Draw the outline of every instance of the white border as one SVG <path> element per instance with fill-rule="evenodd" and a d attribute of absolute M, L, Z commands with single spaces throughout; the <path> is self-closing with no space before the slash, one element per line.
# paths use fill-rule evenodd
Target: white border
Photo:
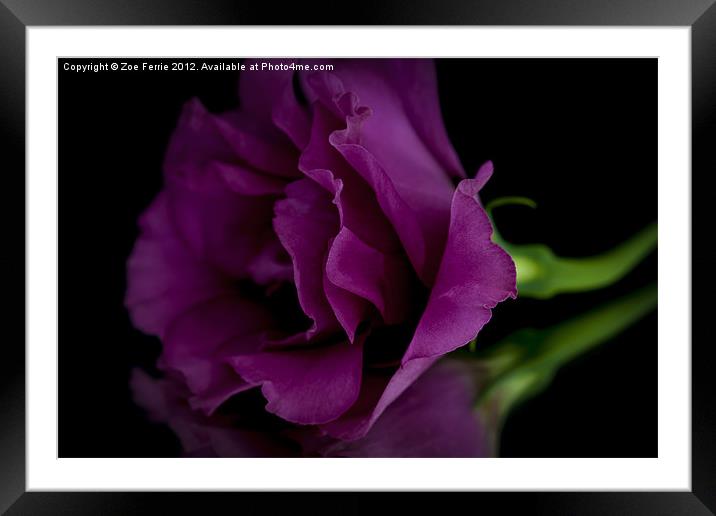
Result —
<path fill-rule="evenodd" d="M 355 489 L 378 490 L 690 490 L 690 161 L 690 27 L 655 28 L 307 28 L 60 28 L 30 27 L 27 34 L 27 172 L 27 489 L 32 490 L 112 490 Z M 566 56 L 585 57 L 618 56 L 658 56 L 659 298 L 658 459 L 191 459 L 57 459 L 57 57 L 163 56 L 167 57 L 286 56 L 463 56 L 467 57 Z M 619 178 L 604 170 L 604 179 L 619 187 Z"/>

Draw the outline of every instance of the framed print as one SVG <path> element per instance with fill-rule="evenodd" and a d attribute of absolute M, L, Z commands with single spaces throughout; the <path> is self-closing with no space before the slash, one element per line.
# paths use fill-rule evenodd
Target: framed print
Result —
<path fill-rule="evenodd" d="M 16 515 L 64 512 L 120 513 L 178 501 L 184 511 L 205 510 L 206 503 L 249 503 L 258 511 L 279 509 L 250 491 L 350 491 L 345 507 L 357 513 L 379 503 L 371 491 L 458 492 L 472 502 L 552 514 L 654 513 L 709 514 L 714 510 L 711 380 L 708 339 L 692 338 L 693 312 L 706 306 L 692 301 L 692 277 L 709 285 L 708 252 L 692 235 L 708 216 L 692 210 L 692 170 L 713 170 L 714 8 L 707 2 L 685 6 L 630 3 L 611 11 L 587 2 L 579 12 L 514 3 L 472 6 L 456 2 L 438 13 L 421 6 L 402 20 L 387 5 L 359 11 L 348 27 L 319 11 L 315 18 L 226 5 L 157 4 L 114 12 L 85 2 L 7 3 L 3 8 L 3 99 L 8 121 L 4 142 L 13 172 L 8 191 L 25 193 L 25 276 L 25 343 L 10 342 L 2 397 L 7 430 L 2 447 L 3 508 Z M 330 511 L 333 503 L 315 493 L 294 494 Z M 157 491 L 207 491 L 195 502 Z"/>

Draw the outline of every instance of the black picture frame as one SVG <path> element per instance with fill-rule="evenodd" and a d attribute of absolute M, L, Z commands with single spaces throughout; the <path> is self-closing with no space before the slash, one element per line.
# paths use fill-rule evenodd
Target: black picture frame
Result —
<path fill-rule="evenodd" d="M 491 0 L 487 1 L 447 0 L 436 2 L 365 1 L 346 7 L 346 15 L 322 2 L 283 4 L 226 1 L 202 2 L 187 0 L 54 0 L 0 0 L 0 143 L 6 200 L 24 200 L 25 140 L 25 28 L 43 25 L 347 25 L 668 25 L 690 26 L 692 31 L 692 275 L 699 281 L 692 298 L 692 492 L 490 493 L 452 494 L 451 506 L 483 511 L 496 507 L 506 514 L 521 508 L 535 514 L 716 514 L 716 406 L 709 397 L 716 389 L 715 375 L 711 372 L 712 344 L 705 331 L 705 315 L 710 305 L 704 295 L 715 282 L 707 267 L 716 255 L 707 238 L 710 218 L 703 201 L 710 191 L 701 184 L 708 172 L 716 172 L 716 7 L 713 0 L 624 0 L 613 2 L 595 0 L 569 1 Z M 131 514 L 174 511 L 213 514 L 223 507 L 248 514 L 275 512 L 279 503 L 290 503 L 293 512 L 304 507 L 313 512 L 352 514 L 372 510 L 383 503 L 384 494 L 352 493 L 338 501 L 321 493 L 295 493 L 280 497 L 265 494 L 231 493 L 63 493 L 25 492 L 25 365 L 24 338 L 17 336 L 3 339 L 0 382 L 0 510 L 9 514 Z M 18 223 L 17 207 L 3 202 L 6 250 L 2 254 L 5 278 L 19 280 L 25 270 L 25 228 Z M 24 293 L 5 305 L 4 320 L 18 327 L 25 314 Z M 412 494 L 408 503 L 426 509 L 445 509 L 444 503 L 420 494 Z"/>

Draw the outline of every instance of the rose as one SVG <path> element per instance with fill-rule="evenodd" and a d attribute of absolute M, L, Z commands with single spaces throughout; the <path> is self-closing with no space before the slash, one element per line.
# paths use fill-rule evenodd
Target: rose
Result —
<path fill-rule="evenodd" d="M 136 327 L 160 338 L 163 345 L 160 367 L 169 374 L 180 374 L 186 383 L 189 406 L 210 416 L 232 396 L 260 385 L 269 412 L 290 423 L 309 426 L 332 439 L 351 440 L 363 438 L 385 410 L 440 357 L 472 340 L 490 317 L 493 306 L 515 293 L 515 268 L 509 256 L 491 241 L 492 226 L 476 194 L 492 174 L 491 162 L 482 166 L 474 179 L 467 179 L 441 121 L 433 62 L 424 60 L 337 60 L 333 72 L 243 72 L 239 86 L 240 108 L 223 114 L 210 114 L 195 100 L 187 103 L 169 146 L 164 167 L 165 187 L 140 219 L 140 234 L 128 263 L 127 306 Z"/>
<path fill-rule="evenodd" d="M 220 409 L 210 416 L 191 409 L 186 400 L 188 393 L 182 379 L 174 375 L 156 380 L 138 369 L 133 372 L 131 382 L 134 397 L 154 422 L 167 424 L 177 435 L 184 455 L 195 457 L 293 457 L 308 456 L 331 457 L 482 457 L 494 455 L 492 429 L 472 408 L 483 375 L 473 362 L 445 359 L 433 366 L 392 403 L 364 437 L 351 441 L 344 441 L 322 435 L 312 427 L 293 427 L 256 413 L 251 405 L 255 399 L 244 394 L 235 397 L 237 402 L 230 410 Z"/>

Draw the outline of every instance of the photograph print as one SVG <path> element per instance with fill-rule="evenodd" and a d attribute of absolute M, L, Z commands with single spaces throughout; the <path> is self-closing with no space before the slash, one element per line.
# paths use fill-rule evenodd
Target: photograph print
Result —
<path fill-rule="evenodd" d="M 59 457 L 657 457 L 657 59 L 335 59 L 286 58 L 58 59 L 59 315 Z"/>

